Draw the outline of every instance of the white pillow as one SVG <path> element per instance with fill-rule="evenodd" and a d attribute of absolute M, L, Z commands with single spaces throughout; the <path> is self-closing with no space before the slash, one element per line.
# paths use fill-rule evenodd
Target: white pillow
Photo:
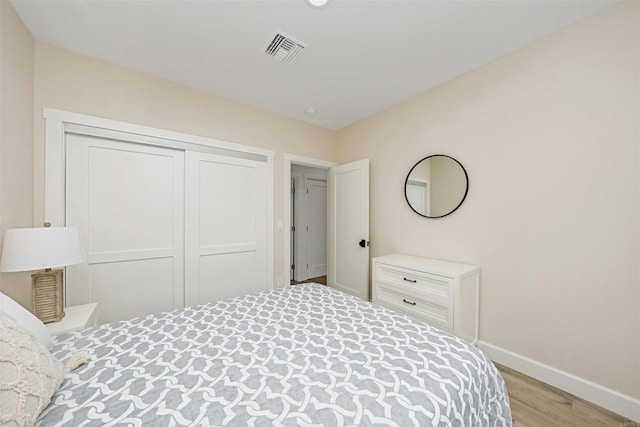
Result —
<path fill-rule="evenodd" d="M 0 311 L 10 316 L 14 319 L 24 328 L 32 334 L 47 348 L 51 346 L 52 342 L 52 338 L 43 322 L 34 315 L 12 299 L 3 293 L 0 293 Z"/>
<path fill-rule="evenodd" d="M 39 415 L 48 404 L 64 378 L 67 371 L 59 361 L 49 353 L 48 349 L 35 337 L 10 316 L 0 312 L 0 425 L 32 426 Z"/>

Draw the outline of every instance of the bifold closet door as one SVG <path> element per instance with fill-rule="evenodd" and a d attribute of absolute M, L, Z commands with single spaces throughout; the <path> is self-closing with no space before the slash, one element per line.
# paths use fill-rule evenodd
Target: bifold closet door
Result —
<path fill-rule="evenodd" d="M 99 322 L 104 323 L 184 307 L 184 151 L 70 133 L 66 137 L 66 225 L 78 227 L 88 256 L 87 263 L 67 268 L 66 281 L 67 306 L 92 302 L 99 302 Z"/>
<path fill-rule="evenodd" d="M 264 162 L 227 157 L 198 152 L 187 152 L 185 167 L 185 305 L 203 304 L 208 302 L 267 289 L 267 197 L 265 180 L 268 179 Z"/>

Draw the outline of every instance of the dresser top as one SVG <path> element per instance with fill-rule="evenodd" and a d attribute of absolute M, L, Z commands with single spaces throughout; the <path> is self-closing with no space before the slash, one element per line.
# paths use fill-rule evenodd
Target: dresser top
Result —
<path fill-rule="evenodd" d="M 432 273 L 448 276 L 452 275 L 457 276 L 465 276 L 479 270 L 479 266 L 448 261 L 432 259 L 420 257 L 398 254 L 392 254 L 373 258 L 373 262 L 383 263 L 416 270 L 427 270 Z"/>

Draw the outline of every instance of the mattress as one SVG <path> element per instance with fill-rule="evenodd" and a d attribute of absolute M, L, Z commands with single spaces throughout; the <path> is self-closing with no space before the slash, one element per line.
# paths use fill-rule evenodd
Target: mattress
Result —
<path fill-rule="evenodd" d="M 169 425 L 304 426 L 382 425 L 395 426 L 511 426 L 511 417 L 505 384 L 497 369 L 483 353 L 470 344 L 419 321 L 322 285 L 308 284 L 263 292 L 132 320 L 119 322 L 58 336 L 50 350 L 61 361 L 82 350 L 90 355 L 90 361 L 68 375 L 36 423 L 42 426 L 83 425 Z"/>

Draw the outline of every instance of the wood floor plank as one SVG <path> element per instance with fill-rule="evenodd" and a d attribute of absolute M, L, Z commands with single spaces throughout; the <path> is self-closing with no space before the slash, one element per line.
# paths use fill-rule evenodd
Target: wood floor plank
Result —
<path fill-rule="evenodd" d="M 512 417 L 514 421 L 514 427 L 563 427 L 563 425 L 553 420 L 536 410 L 531 408 L 524 404 L 516 400 L 511 400 L 510 403 L 512 413 Z"/>
<path fill-rule="evenodd" d="M 572 396 L 546 385 L 534 383 L 525 376 L 511 372 L 506 372 L 502 375 L 505 380 L 510 397 L 512 401 L 518 402 L 536 411 L 547 418 L 561 425 L 570 425 L 575 418 L 572 413 Z"/>
<path fill-rule="evenodd" d="M 579 398 L 575 398 L 573 404 L 573 413 L 575 417 L 590 426 L 604 427 L 613 426 L 619 427 L 623 426 L 625 422 L 630 421 L 623 417 L 607 410 L 596 406 Z M 632 427 L 634 424 L 627 424 L 628 427 Z M 640 427 L 640 423 L 635 425 Z"/>
<path fill-rule="evenodd" d="M 299 281 L 299 282 L 291 280 L 291 285 L 294 285 L 308 283 L 317 283 L 325 285 L 327 284 L 327 277 L 325 276 L 320 276 L 303 281 Z"/>
<path fill-rule="evenodd" d="M 509 395 L 514 423 L 514 427 L 624 427 L 640 427 L 640 423 L 635 423 L 623 417 L 592 404 L 561 390 L 541 382 L 509 368 L 496 364 L 505 381 Z"/>

